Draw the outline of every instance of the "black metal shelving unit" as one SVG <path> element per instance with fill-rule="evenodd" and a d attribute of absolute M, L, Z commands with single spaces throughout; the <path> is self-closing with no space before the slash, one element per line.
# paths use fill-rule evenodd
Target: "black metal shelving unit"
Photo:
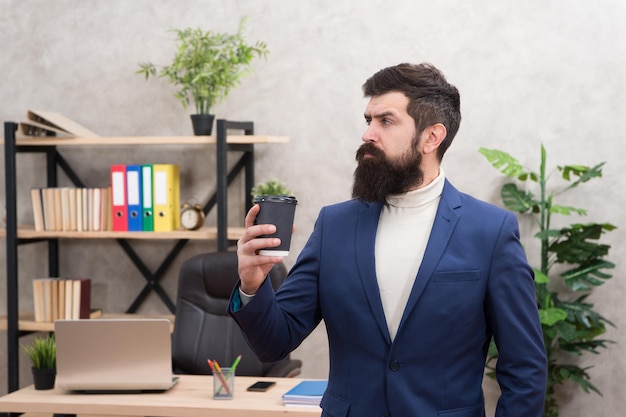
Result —
<path fill-rule="evenodd" d="M 5 122 L 4 127 L 6 214 L 6 251 L 7 349 L 8 391 L 12 392 L 19 389 L 19 338 L 31 332 L 19 330 L 18 246 L 26 244 L 42 243 L 48 246 L 48 268 L 49 276 L 59 276 L 59 239 L 46 237 L 22 239 L 18 237 L 17 216 L 17 153 L 42 153 L 46 155 L 46 177 L 47 187 L 57 187 L 57 173 L 60 168 L 77 187 L 86 187 L 83 182 L 58 150 L 56 145 L 22 146 L 16 139 L 18 124 L 14 122 Z M 254 144 L 231 144 L 227 142 L 228 132 L 232 130 L 244 131 L 244 135 L 254 135 L 253 122 L 240 122 L 218 119 L 216 123 L 216 190 L 204 207 L 205 215 L 216 207 L 217 213 L 217 251 L 226 251 L 229 245 L 227 220 L 228 216 L 228 186 L 240 173 L 244 172 L 245 207 L 250 207 L 252 203 L 250 194 L 254 184 Z M 153 290 L 173 315 L 175 311 L 175 304 L 159 283 L 189 239 L 179 239 L 157 269 L 153 273 L 134 250 L 127 239 L 115 239 L 146 280 L 145 286 L 125 312 L 134 314 Z M 229 171 L 227 161 L 228 152 L 241 152 L 241 156 Z"/>

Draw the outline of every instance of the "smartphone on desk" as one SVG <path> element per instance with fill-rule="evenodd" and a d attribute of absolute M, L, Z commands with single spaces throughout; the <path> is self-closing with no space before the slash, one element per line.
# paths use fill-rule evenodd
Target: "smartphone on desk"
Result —
<path fill-rule="evenodd" d="M 264 392 L 271 388 L 271 387 L 275 385 L 275 381 L 258 381 L 248 387 L 246 391 L 260 392 Z"/>

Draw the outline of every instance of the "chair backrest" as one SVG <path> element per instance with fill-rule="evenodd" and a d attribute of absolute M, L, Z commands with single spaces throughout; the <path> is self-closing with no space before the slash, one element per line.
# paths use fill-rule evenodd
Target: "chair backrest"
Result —
<path fill-rule="evenodd" d="M 221 367 L 228 367 L 238 355 L 243 355 L 235 373 L 245 376 L 294 376 L 300 373 L 301 361 L 288 358 L 276 363 L 261 363 L 249 347 L 237 324 L 227 313 L 228 302 L 234 287 L 238 281 L 236 252 L 215 252 L 195 256 L 184 262 L 180 269 L 172 349 L 174 370 L 178 373 L 203 374 L 211 374 L 207 359 L 217 360 Z M 278 289 L 285 279 L 287 272 L 284 264 L 277 264 L 269 274 L 274 290 Z"/>

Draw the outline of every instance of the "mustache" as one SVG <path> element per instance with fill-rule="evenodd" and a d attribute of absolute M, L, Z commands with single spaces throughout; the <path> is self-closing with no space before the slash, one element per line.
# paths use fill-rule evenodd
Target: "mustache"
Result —
<path fill-rule="evenodd" d="M 364 159 L 366 155 L 370 155 L 379 160 L 384 160 L 386 159 L 383 151 L 378 148 L 373 144 L 368 142 L 369 143 L 365 143 L 358 148 L 356 152 L 356 161 L 360 162 Z"/>

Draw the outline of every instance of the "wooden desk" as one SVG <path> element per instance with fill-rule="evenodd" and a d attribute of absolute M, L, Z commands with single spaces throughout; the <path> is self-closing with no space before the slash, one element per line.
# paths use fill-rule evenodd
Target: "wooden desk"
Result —
<path fill-rule="evenodd" d="M 321 409 L 314 407 L 288 407 L 283 405 L 281 396 L 302 380 L 297 378 L 274 378 L 236 377 L 234 400 L 212 400 L 212 376 L 181 375 L 178 383 L 169 391 L 162 393 L 124 394 L 85 394 L 69 393 L 60 389 L 36 391 L 32 385 L 6 395 L 0 398 L 0 412 L 28 413 L 66 413 L 115 416 L 141 416 L 184 417 L 210 416 L 233 417 L 274 417 L 278 415 L 287 415 L 291 417 L 309 417 L 320 416 Z M 247 387 L 257 380 L 269 380 L 276 381 L 276 385 L 265 393 L 245 391 Z"/>

